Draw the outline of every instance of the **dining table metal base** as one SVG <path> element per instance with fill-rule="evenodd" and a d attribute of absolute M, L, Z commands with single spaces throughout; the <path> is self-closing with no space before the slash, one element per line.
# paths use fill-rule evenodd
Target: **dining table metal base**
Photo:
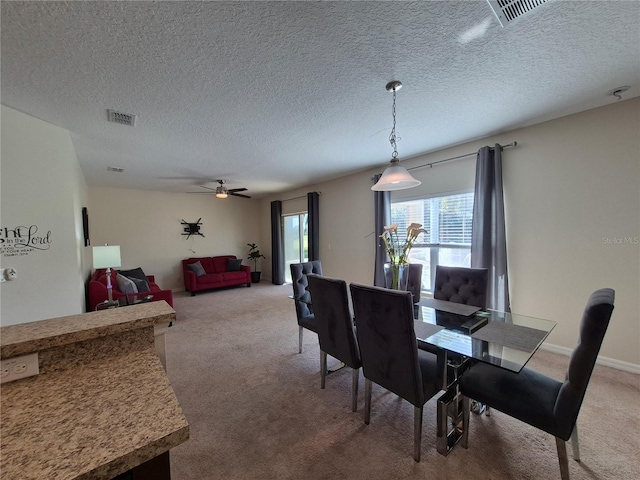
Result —
<path fill-rule="evenodd" d="M 445 456 L 448 455 L 452 450 L 463 438 L 469 422 L 469 400 L 458 392 L 456 387 L 448 390 L 441 396 L 437 399 L 437 452 Z"/>
<path fill-rule="evenodd" d="M 459 442 L 465 438 L 465 434 L 469 424 L 469 399 L 461 395 L 458 385 L 459 376 L 470 366 L 470 360 L 463 356 L 456 355 L 450 358 L 446 352 L 441 352 L 444 369 L 444 381 L 445 393 L 437 399 L 437 451 L 444 456 L 448 455 Z"/>
<path fill-rule="evenodd" d="M 463 397 L 459 391 L 458 380 L 473 363 L 480 362 L 492 365 L 518 374 L 557 324 L 553 321 L 493 310 L 467 311 L 461 311 L 469 306 L 431 299 L 418 302 L 419 311 L 414 323 L 414 327 L 418 348 L 438 356 L 438 368 L 441 369 L 443 393 L 437 402 L 437 452 L 446 456 L 459 442 L 466 449 L 468 438 L 468 426 L 470 413 L 490 415 L 490 407 Z"/>

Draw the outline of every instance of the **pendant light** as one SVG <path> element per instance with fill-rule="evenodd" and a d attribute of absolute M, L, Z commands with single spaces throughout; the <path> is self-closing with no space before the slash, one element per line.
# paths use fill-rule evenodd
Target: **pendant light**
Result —
<path fill-rule="evenodd" d="M 389 139 L 390 143 L 393 148 L 392 158 L 389 165 L 385 170 L 376 184 L 370 188 L 375 191 L 389 191 L 406 189 L 418 186 L 422 183 L 418 180 L 416 180 L 399 162 L 396 142 L 400 139 L 396 135 L 396 93 L 402 86 L 401 82 L 397 81 L 391 81 L 386 86 L 386 90 L 393 93 L 393 108 L 392 112 L 393 118 L 393 127 Z"/>

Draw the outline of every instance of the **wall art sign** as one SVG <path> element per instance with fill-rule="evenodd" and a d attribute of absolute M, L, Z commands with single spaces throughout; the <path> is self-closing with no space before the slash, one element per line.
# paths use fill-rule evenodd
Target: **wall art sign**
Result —
<path fill-rule="evenodd" d="M 49 250 L 52 243 L 52 234 L 51 230 L 45 231 L 36 225 L 21 225 L 12 227 L 0 227 L 0 254 L 4 257 L 24 256 L 36 252 Z"/>
<path fill-rule="evenodd" d="M 200 231 L 201 221 L 201 217 L 195 222 L 187 222 L 182 219 L 181 224 L 186 225 L 183 229 L 182 235 L 186 235 L 188 239 L 192 235 L 199 235 L 205 237 Z"/>

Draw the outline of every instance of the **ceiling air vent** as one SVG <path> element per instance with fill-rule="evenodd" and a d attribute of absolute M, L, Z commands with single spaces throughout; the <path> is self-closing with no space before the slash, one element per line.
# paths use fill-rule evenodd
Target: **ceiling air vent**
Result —
<path fill-rule="evenodd" d="M 529 12 L 550 0 L 487 0 L 499 22 L 504 27 L 513 21 Z"/>
<path fill-rule="evenodd" d="M 108 110 L 108 121 L 116 123 L 123 125 L 130 126 L 135 126 L 136 115 L 128 114 L 119 112 L 112 110 Z"/>

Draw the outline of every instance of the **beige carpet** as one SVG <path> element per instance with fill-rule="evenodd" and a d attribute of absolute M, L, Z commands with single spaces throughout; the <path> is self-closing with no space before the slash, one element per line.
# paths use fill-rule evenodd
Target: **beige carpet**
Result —
<path fill-rule="evenodd" d="M 199 294 L 195 297 L 177 294 L 174 301 L 178 320 L 167 335 L 168 375 L 190 425 L 190 440 L 171 451 L 173 480 L 246 479 L 548 479 L 560 479 L 554 438 L 496 411 L 489 417 L 472 415 L 469 450 L 458 448 L 445 458 L 436 452 L 436 399 L 425 404 L 421 463 L 413 462 L 413 406 L 394 395 L 374 385 L 371 424 L 365 427 L 362 419 L 364 383 L 361 375 L 358 413 L 350 412 L 351 369 L 344 369 L 328 377 L 326 390 L 319 389 L 319 353 L 316 335 L 305 331 L 303 354 L 298 354 L 298 332 L 293 303 L 288 297 L 292 287 L 262 283 L 248 288 L 244 287 Z M 569 459 L 572 479 L 640 479 L 640 376 L 596 365 L 579 420 L 582 464 Z M 561 380 L 569 358 L 540 350 L 528 365 Z"/>

